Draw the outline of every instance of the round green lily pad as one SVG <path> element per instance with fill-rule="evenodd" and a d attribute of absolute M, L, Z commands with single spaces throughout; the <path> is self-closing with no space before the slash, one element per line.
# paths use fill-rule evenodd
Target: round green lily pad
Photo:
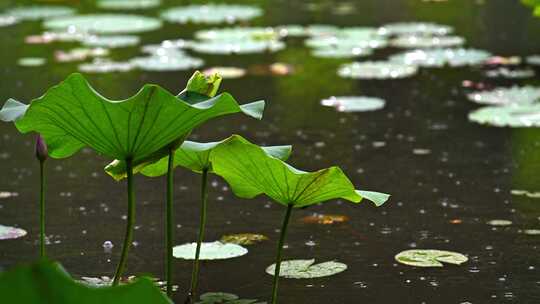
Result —
<path fill-rule="evenodd" d="M 161 0 L 100 0 L 96 3 L 98 7 L 103 9 L 120 10 L 129 10 L 148 9 L 156 7 L 161 4 Z"/>
<path fill-rule="evenodd" d="M 491 220 L 487 222 L 488 225 L 495 226 L 508 226 L 512 225 L 512 221 L 506 220 L 494 219 L 496 220 Z"/>
<path fill-rule="evenodd" d="M 347 48 L 351 49 L 355 48 L 374 49 L 386 47 L 388 43 L 386 38 L 379 36 L 360 38 L 353 36 L 345 35 L 341 33 L 334 36 L 317 36 L 310 38 L 305 41 L 306 46 L 314 48 L 321 48 L 332 47 Z"/>
<path fill-rule="evenodd" d="M 489 91 L 479 91 L 471 93 L 467 95 L 468 99 L 479 104 L 498 105 L 522 105 L 534 103 L 540 99 L 540 87 L 526 86 L 520 87 L 515 86 L 511 87 L 505 87 L 499 88 Z"/>
<path fill-rule="evenodd" d="M 218 303 L 236 300 L 240 298 L 237 295 L 229 293 L 219 292 L 207 292 L 209 293 L 205 293 L 200 296 L 200 300 L 204 303 Z"/>
<path fill-rule="evenodd" d="M 536 73 L 533 69 L 526 68 L 522 69 L 510 69 L 506 67 L 500 67 L 498 68 L 493 70 L 489 70 L 485 72 L 485 75 L 490 78 L 496 78 L 517 79 L 530 78 L 535 77 Z"/>
<path fill-rule="evenodd" d="M 45 64 L 47 60 L 45 58 L 39 57 L 22 57 L 24 58 L 20 58 L 17 62 L 19 66 L 30 67 L 32 67 L 41 66 Z"/>
<path fill-rule="evenodd" d="M 331 261 L 315 264 L 314 265 L 315 259 L 310 259 L 308 260 L 294 260 L 282 261 L 279 275 L 280 277 L 296 279 L 307 279 L 331 276 L 342 272 L 347 269 L 347 265 L 339 262 Z M 275 269 L 275 264 L 271 264 L 266 270 L 267 274 L 274 275 Z"/>
<path fill-rule="evenodd" d="M 55 30 L 64 30 L 69 29 L 80 32 L 85 32 L 99 34 L 135 33 L 150 31 L 158 29 L 162 26 L 162 22 L 157 19 L 149 17 L 133 15 L 113 14 L 91 14 L 89 15 L 81 15 L 55 18 L 48 20 L 44 23 L 44 28 Z"/>
<path fill-rule="evenodd" d="M 356 62 L 344 65 L 339 68 L 338 73 L 339 76 L 347 78 L 360 79 L 394 79 L 410 77 L 417 73 L 418 69 L 416 66 L 384 61 L 369 61 L 365 62 Z"/>
<path fill-rule="evenodd" d="M 520 105 L 498 106 L 494 106 L 484 107 L 469 113 L 468 118 L 471 121 L 482 124 L 499 127 L 540 127 L 540 104 L 532 104 L 530 105 Z"/>
<path fill-rule="evenodd" d="M 227 22 L 228 23 L 232 23 L 240 21 L 246 21 L 257 17 L 263 14 L 261 9 L 255 6 L 241 5 L 215 4 L 208 4 L 206 5 L 192 5 L 172 8 L 165 11 L 161 16 L 164 19 L 170 22 L 182 23 L 186 23 L 190 22 L 197 23 L 214 24 Z"/>
<path fill-rule="evenodd" d="M 432 48 L 436 47 L 441 48 L 455 47 L 463 45 L 465 42 L 465 38 L 458 36 L 437 36 L 415 35 L 411 35 L 409 34 L 396 37 L 395 39 L 391 40 L 390 45 L 395 47 L 406 48 Z"/>
<path fill-rule="evenodd" d="M 399 22 L 387 24 L 379 28 L 379 33 L 383 35 L 397 35 L 412 34 L 435 35 L 445 35 L 449 34 L 453 32 L 453 28 L 449 26 L 434 23 L 418 22 Z"/>
<path fill-rule="evenodd" d="M 20 20 L 38 20 L 51 18 L 63 16 L 72 15 L 77 11 L 72 8 L 63 6 L 43 5 L 39 6 L 35 5 L 37 6 L 19 7 L 14 8 L 6 11 L 6 14 L 14 17 Z"/>
<path fill-rule="evenodd" d="M 200 260 L 211 260 L 228 259 L 242 256 L 248 253 L 248 250 L 240 245 L 228 243 L 224 243 L 218 241 L 214 242 L 208 242 L 202 243 L 201 247 L 200 256 Z M 195 260 L 196 243 L 189 243 L 182 245 L 173 247 L 173 256 L 177 258 L 189 260 Z"/>
<path fill-rule="evenodd" d="M 220 76 L 224 79 L 229 79 L 240 78 L 246 75 L 246 70 L 241 68 L 233 67 L 221 67 L 217 66 L 219 67 L 212 67 L 204 70 L 203 73 L 206 75 L 212 75 L 217 73 Z"/>
<path fill-rule="evenodd" d="M 325 47 L 317 48 L 312 51 L 312 55 L 316 57 L 327 58 L 350 58 L 355 57 L 368 56 L 373 53 L 372 49 L 368 48 L 364 48 L 345 46 L 339 46 L 337 47 Z"/>
<path fill-rule="evenodd" d="M 95 47 L 116 48 L 133 46 L 139 44 L 140 40 L 139 36 L 129 35 L 119 35 L 101 36 L 97 36 L 93 35 L 87 37 L 82 41 L 83 45 L 88 46 Z"/>
<path fill-rule="evenodd" d="M 133 58 L 131 61 L 135 66 L 142 70 L 149 71 L 173 71 L 188 70 L 197 68 L 203 65 L 203 60 L 198 58 L 191 57 L 186 55 L 182 56 L 169 56 L 155 56 L 141 57 Z"/>
<path fill-rule="evenodd" d="M 15 17 L 11 15 L 4 14 L 0 14 L 0 27 L 6 27 L 17 23 L 20 20 Z"/>
<path fill-rule="evenodd" d="M 195 51 L 200 53 L 215 54 L 243 54 L 269 52 L 275 52 L 285 48 L 285 44 L 280 41 L 267 41 L 249 40 L 227 41 L 215 41 L 210 41 L 192 42 L 191 48 Z"/>
<path fill-rule="evenodd" d="M 325 106 L 330 106 L 335 107 L 338 111 L 343 112 L 364 112 L 378 110 L 383 108 L 385 104 L 384 100 L 379 98 L 362 96 L 333 96 L 329 98 L 322 100 L 321 104 Z"/>
<path fill-rule="evenodd" d="M 526 62 L 531 65 L 540 65 L 540 55 L 533 55 L 526 57 Z"/>
<path fill-rule="evenodd" d="M 213 29 L 197 31 L 195 34 L 196 39 L 207 40 L 232 41 L 247 40 L 255 40 L 257 41 L 266 40 L 264 41 L 275 40 L 282 36 L 279 33 L 279 32 L 270 27 L 230 27 L 226 28 L 213 28 Z"/>
<path fill-rule="evenodd" d="M 540 229 L 527 229 L 523 230 L 523 233 L 527 235 L 533 236 L 537 236 L 540 235 Z"/>
<path fill-rule="evenodd" d="M 28 233 L 26 231 L 20 228 L 13 227 L 9 226 L 0 225 L 0 240 L 4 240 L 13 239 L 19 238 L 24 236 Z"/>
<path fill-rule="evenodd" d="M 441 67 L 448 65 L 453 67 L 483 64 L 492 54 L 482 50 L 457 48 L 456 49 L 452 48 L 445 49 L 441 48 L 433 48 L 435 49 L 415 50 L 401 53 L 391 56 L 389 60 L 396 63 L 426 67 Z"/>
<path fill-rule="evenodd" d="M 458 265 L 462 264 L 468 261 L 468 258 L 464 255 L 460 253 L 449 251 L 436 250 L 416 249 L 411 250 L 407 250 L 400 253 L 395 256 L 396 261 L 406 265 L 420 267 L 443 267 L 443 263 Z"/>
<path fill-rule="evenodd" d="M 0 199 L 4 199 L 13 197 L 17 197 L 19 194 L 16 192 L 4 191 L 0 191 Z"/>
<path fill-rule="evenodd" d="M 83 72 L 90 73 L 101 73 L 122 72 L 127 72 L 132 70 L 136 67 L 133 63 L 129 62 L 117 62 L 106 59 L 96 59 L 89 63 L 82 64 L 78 66 L 78 69 Z"/>

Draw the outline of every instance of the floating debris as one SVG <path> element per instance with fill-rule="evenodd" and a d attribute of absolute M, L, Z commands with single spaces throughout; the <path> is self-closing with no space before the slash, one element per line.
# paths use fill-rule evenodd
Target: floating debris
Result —
<path fill-rule="evenodd" d="M 9 226 L 0 225 L 0 240 L 16 239 L 24 236 L 28 233 L 26 231 L 20 228 L 13 227 Z"/>
<path fill-rule="evenodd" d="M 6 14 L 15 18 L 19 20 L 28 20 L 32 21 L 72 15 L 77 11 L 73 8 L 61 6 L 43 5 L 40 6 L 17 7 L 6 11 Z"/>
<path fill-rule="evenodd" d="M 513 195 L 520 196 L 525 196 L 531 198 L 540 198 L 540 192 L 531 192 L 524 190 L 511 190 L 511 194 Z"/>
<path fill-rule="evenodd" d="M 331 261 L 315 264 L 314 265 L 315 259 L 309 259 L 307 260 L 294 260 L 282 261 L 279 276 L 281 277 L 293 279 L 309 279 L 330 276 L 343 272 L 347 269 L 347 265 L 339 262 Z M 275 264 L 271 264 L 266 270 L 267 274 L 274 275 L 275 269 Z"/>
<path fill-rule="evenodd" d="M 266 236 L 261 234 L 244 233 L 242 234 L 232 234 L 221 236 L 223 237 L 219 240 L 223 243 L 230 243 L 240 245 L 252 245 L 269 239 Z"/>
<path fill-rule="evenodd" d="M 508 226 L 512 225 L 512 221 L 506 220 L 494 219 L 496 220 L 491 220 L 487 222 L 488 225 L 493 226 Z"/>
<path fill-rule="evenodd" d="M 509 88 L 505 87 L 497 88 L 490 91 L 480 91 L 467 94 L 468 99 L 479 104 L 498 105 L 525 105 L 534 103 L 540 99 L 540 87 L 524 86 L 522 87 L 514 86 Z"/>
<path fill-rule="evenodd" d="M 460 253 L 449 251 L 435 250 L 417 249 L 412 250 L 407 250 L 400 253 L 395 256 L 395 260 L 403 264 L 411 266 L 422 267 L 443 267 L 443 263 L 458 265 L 460 265 L 468 261 L 468 258 L 464 255 Z"/>
<path fill-rule="evenodd" d="M 212 4 L 208 4 L 206 5 L 193 5 L 171 8 L 162 13 L 161 17 L 169 22 L 182 23 L 186 23 L 190 22 L 195 23 L 215 24 L 220 23 L 234 23 L 240 21 L 246 21 L 261 16 L 264 12 L 259 8 L 254 6 L 242 5 Z"/>
<path fill-rule="evenodd" d="M 13 25 L 17 23 L 18 23 L 19 19 L 18 19 L 12 15 L 0 14 L 0 27 L 5 27 Z"/>
<path fill-rule="evenodd" d="M 247 40 L 229 41 L 210 41 L 195 42 L 190 46 L 193 50 L 200 53 L 215 54 L 223 54 L 227 55 L 234 54 L 238 54 L 261 53 L 266 51 L 271 52 L 275 52 L 285 48 L 285 43 L 276 40 L 268 41 Z"/>
<path fill-rule="evenodd" d="M 206 242 L 202 243 L 201 247 L 200 256 L 200 260 L 211 260 L 228 259 L 242 256 L 248 253 L 248 250 L 240 245 L 228 243 L 223 243 L 219 241 L 214 242 Z M 173 247 L 173 256 L 177 258 L 189 260 L 195 260 L 196 243 L 189 243 L 182 245 Z"/>
<path fill-rule="evenodd" d="M 335 107 L 338 111 L 343 112 L 362 112 L 373 111 L 381 109 L 385 106 L 385 101 L 379 98 L 362 96 L 333 96 L 327 99 L 323 99 L 321 102 L 322 105 L 327 106 Z"/>
<path fill-rule="evenodd" d="M 402 35 L 411 34 L 434 35 L 447 35 L 453 32 L 453 28 L 449 26 L 434 23 L 416 22 L 399 22 L 397 23 L 393 23 L 387 24 L 379 28 L 378 33 L 384 35 Z"/>
<path fill-rule="evenodd" d="M 465 38 L 458 36 L 434 36 L 416 35 L 412 35 L 411 34 L 399 36 L 391 40 L 390 45 L 394 47 L 407 48 L 444 48 L 462 46 L 465 42 Z"/>
<path fill-rule="evenodd" d="M 82 40 L 83 45 L 91 47 L 117 48 L 134 46 L 140 43 L 140 39 L 138 36 L 130 35 L 112 35 L 110 36 L 89 36 Z"/>
<path fill-rule="evenodd" d="M 292 74 L 294 72 L 294 68 L 292 65 L 284 63 L 276 62 L 278 63 L 274 63 L 269 66 L 269 71 L 274 75 L 278 75 L 280 76 Z"/>
<path fill-rule="evenodd" d="M 530 78 L 535 76 L 535 71 L 531 69 L 509 69 L 505 67 L 501 67 L 493 70 L 489 70 L 485 72 L 486 77 L 493 78 L 500 78 L 515 79 Z"/>
<path fill-rule="evenodd" d="M 212 67 L 207 69 L 206 69 L 202 72 L 207 75 L 219 74 L 223 79 L 231 79 L 244 77 L 246 73 L 245 69 L 234 67 Z"/>
<path fill-rule="evenodd" d="M 448 65 L 454 67 L 483 64 L 485 60 L 491 56 L 491 54 L 482 50 L 460 48 L 456 49 L 449 48 L 451 49 L 438 49 L 416 50 L 406 52 L 394 55 L 390 57 L 389 61 L 403 64 L 427 67 L 441 67 Z"/>
<path fill-rule="evenodd" d="M 48 61 L 44 58 L 40 57 L 23 57 L 18 60 L 17 63 L 19 66 L 30 67 L 35 67 L 44 65 Z"/>
<path fill-rule="evenodd" d="M 344 65 L 339 68 L 338 73 L 339 76 L 347 78 L 360 79 L 394 79 L 410 77 L 417 73 L 418 69 L 416 66 L 412 65 L 383 61 L 368 61 L 366 62 L 356 62 Z"/>
<path fill-rule="evenodd" d="M 161 0 L 100 0 L 96 3 L 98 7 L 103 9 L 120 10 L 129 10 L 148 9 L 157 7 L 161 4 Z"/>
<path fill-rule="evenodd" d="M 155 30 L 162 26 L 162 22 L 157 19 L 149 17 L 133 15 L 113 14 L 92 14 L 88 15 L 81 15 L 55 18 L 45 21 L 43 25 L 45 28 L 55 30 L 67 30 L 84 33 L 103 34 L 137 33 Z"/>
<path fill-rule="evenodd" d="M 97 58 L 92 61 L 91 63 L 87 63 L 79 65 L 78 68 L 80 71 L 90 73 L 100 73 L 121 72 L 125 72 L 133 70 L 136 66 L 130 62 L 116 62 L 109 59 L 105 59 Z"/>
<path fill-rule="evenodd" d="M 313 224 L 330 225 L 334 224 L 343 223 L 349 221 L 349 217 L 344 215 L 326 214 L 315 214 L 313 215 L 307 216 L 302 218 L 301 221 L 307 224 Z"/>
<path fill-rule="evenodd" d="M 498 127 L 540 127 L 540 104 L 532 104 L 529 105 L 492 106 L 484 107 L 468 114 L 468 120 L 481 124 L 485 124 Z"/>

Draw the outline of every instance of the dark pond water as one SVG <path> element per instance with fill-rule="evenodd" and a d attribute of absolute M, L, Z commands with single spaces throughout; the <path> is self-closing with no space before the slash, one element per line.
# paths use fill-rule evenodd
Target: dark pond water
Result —
<path fill-rule="evenodd" d="M 205 67 L 220 65 L 246 67 L 283 61 L 295 65 L 297 73 L 287 76 L 252 76 L 224 81 L 223 88 L 242 101 L 267 99 L 265 119 L 261 122 L 238 116 L 215 120 L 196 130 L 192 139 L 205 141 L 223 138 L 237 132 L 261 144 L 293 144 L 295 152 L 290 161 L 295 165 L 309 170 L 339 164 L 359 187 L 392 193 L 391 201 L 381 208 L 335 201 L 294 213 L 284 257 L 342 261 L 350 268 L 338 276 L 311 280 L 282 280 L 281 303 L 540 303 L 540 238 L 519 233 L 519 230 L 540 228 L 540 200 L 510 194 L 513 189 L 540 191 L 540 130 L 482 127 L 467 121 L 467 112 L 478 107 L 466 100 L 462 80 L 483 81 L 493 85 L 539 84 L 538 79 L 497 81 L 486 79 L 478 68 L 421 69 L 417 76 L 401 80 L 346 80 L 335 75 L 339 65 L 352 60 L 329 60 L 312 57 L 300 40 L 292 39 L 285 50 L 270 54 L 229 56 L 197 55 L 206 61 Z M 467 45 L 501 55 L 530 55 L 540 52 L 540 19 L 531 18 L 531 11 L 514 0 L 452 0 L 442 3 L 426 3 L 419 0 L 366 0 L 350 2 L 357 10 L 345 15 L 332 13 L 332 6 L 342 1 L 312 1 L 319 9 L 309 10 L 305 1 L 236 1 L 259 4 L 266 13 L 250 25 L 311 24 L 332 24 L 342 26 L 377 26 L 394 21 L 432 21 L 453 26 L 457 34 L 467 38 Z M 87 150 L 69 159 L 48 162 L 49 185 L 47 232 L 52 238 L 47 252 L 76 276 L 112 275 L 118 259 L 125 225 L 125 184 L 113 182 L 101 169 L 109 161 Z M 242 258 L 202 264 L 202 291 L 227 291 L 248 298 L 268 299 L 272 278 L 263 271 L 272 262 L 283 208 L 262 197 L 248 202 L 235 198 L 222 180 L 213 176 L 207 240 L 218 240 L 224 233 L 263 233 L 272 240 L 250 247 L 250 253 Z M 25 228 L 30 234 L 19 240 L 0 241 L 0 267 L 4 269 L 35 259 L 38 253 L 37 163 L 33 160 L 33 136 L 20 136 L 12 125 L 0 123 L 0 191 L 18 192 L 18 196 L 0 200 L 0 224 Z M 40 22 L 27 22 L 0 29 L 0 101 L 12 97 L 30 101 L 77 69 L 77 63 L 52 63 L 36 68 L 16 66 L 19 57 L 44 56 L 52 59 L 54 49 L 70 49 L 73 44 L 25 45 L 24 36 L 41 33 Z M 128 274 L 148 273 L 163 276 L 164 180 L 137 177 L 137 231 L 128 264 Z M 180 90 L 192 71 L 159 73 L 135 71 L 124 73 L 87 75 L 92 84 L 108 98 L 127 98 L 149 81 L 175 92 Z M 177 169 L 176 214 L 176 244 L 195 241 L 198 221 L 198 175 Z M 394 255 L 408 248 L 435 248 L 462 252 L 471 259 L 466 264 L 435 269 L 419 269 L 395 263 Z M 341 113 L 319 104 L 321 99 L 334 95 L 366 95 L 384 98 L 387 102 L 385 109 L 369 113 Z M 144 43 L 157 43 L 167 38 L 191 38 L 194 31 L 208 26 L 167 24 L 163 29 L 142 35 Z M 300 219 L 315 212 L 348 215 L 351 221 L 338 225 L 303 224 Z M 174 299 L 181 303 L 191 274 L 191 262 L 176 260 L 174 265 L 176 281 L 181 286 Z M 95 10 L 89 1 L 68 1 L 84 13 Z M 511 220 L 514 225 L 498 228 L 485 224 L 492 219 Z M 383 59 L 398 50 L 389 48 L 375 52 L 369 59 Z M 118 58 L 127 58 L 139 51 L 136 47 L 112 53 Z M 111 240 L 115 246 L 111 255 L 104 252 L 101 244 Z M 29 1 L 2 1 L 0 9 Z M 431 153 L 419 156 L 414 149 L 428 149 Z M 143 12 L 155 16 L 162 8 Z M 186 1 L 166 1 L 163 7 Z"/>

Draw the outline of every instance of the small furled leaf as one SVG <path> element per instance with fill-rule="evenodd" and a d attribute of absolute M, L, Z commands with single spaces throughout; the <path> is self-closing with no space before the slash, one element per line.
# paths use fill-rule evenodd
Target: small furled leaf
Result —
<path fill-rule="evenodd" d="M 332 167 L 314 172 L 306 172 L 296 169 L 279 159 L 268 154 L 260 147 L 250 143 L 238 136 L 234 136 L 214 148 L 210 156 L 214 172 L 224 178 L 231 186 L 234 193 L 238 196 L 244 198 L 252 198 L 261 194 L 265 194 L 277 202 L 286 205 L 292 204 L 298 208 L 307 206 L 333 199 L 342 198 L 357 203 L 361 201 L 362 195 L 355 190 L 353 185 L 339 167 Z M 368 199 L 376 198 L 379 206 L 384 195 L 376 196 L 368 191 L 369 195 Z"/>
<path fill-rule="evenodd" d="M 14 122 L 21 133 L 39 132 L 46 140 L 52 158 L 63 158 L 71 156 L 84 146 L 89 146 L 99 153 L 110 158 L 124 160 L 131 157 L 136 167 L 140 167 L 141 163 L 159 160 L 166 152 L 166 147 L 178 141 L 182 141 L 192 129 L 212 118 L 233 113 L 243 112 L 251 116 L 260 117 L 264 105 L 263 101 L 241 106 L 234 99 L 230 94 L 226 93 L 193 104 L 173 95 L 157 85 L 146 85 L 135 95 L 125 100 L 115 101 L 104 98 L 95 91 L 81 74 L 73 74 L 60 84 L 48 90 L 45 95 L 32 101 L 24 115 Z"/>
<path fill-rule="evenodd" d="M 32 304 L 76 304 L 145 304 L 149 303 L 158 304 L 168 304 L 172 303 L 154 284 L 150 279 L 142 278 L 131 284 L 114 287 L 89 287 L 75 282 L 59 264 L 44 261 L 28 266 L 21 266 L 10 271 L 0 274 L 0 291 L 3 303 Z"/>
<path fill-rule="evenodd" d="M 206 242 L 202 243 L 201 247 L 200 256 L 199 260 L 217 260 L 234 258 L 242 256 L 248 253 L 248 250 L 240 245 L 228 243 L 224 243 L 218 241 L 214 242 Z M 195 260 L 196 249 L 197 243 L 189 243 L 183 245 L 175 246 L 173 249 L 173 256 L 177 258 L 189 260 Z"/>
<path fill-rule="evenodd" d="M 225 142 L 235 136 L 241 138 L 238 134 L 233 136 L 221 141 L 216 142 L 202 143 L 189 141 L 185 141 L 175 152 L 174 163 L 174 167 L 181 166 L 195 172 L 200 173 L 205 169 L 211 170 L 210 154 L 214 148 Z M 168 156 L 165 157 L 156 162 L 145 167 L 141 172 L 144 176 L 154 177 L 166 174 L 168 169 Z M 292 148 L 291 146 L 270 146 L 261 148 L 268 154 L 279 159 L 286 160 L 290 155 Z M 111 175 L 112 171 L 106 171 Z"/>
<path fill-rule="evenodd" d="M 18 101 L 14 99 L 8 99 L 5 104 L 3 108 L 0 111 L 0 120 L 4 121 L 5 122 L 10 122 L 18 120 L 18 119 L 24 115 L 27 110 L 29 106 Z"/>
<path fill-rule="evenodd" d="M 315 264 L 314 258 L 309 260 L 290 260 L 281 262 L 281 266 L 279 275 L 280 277 L 298 279 L 307 279 L 331 276 L 342 272 L 347 269 L 347 265 L 339 262 L 331 261 Z M 275 264 L 271 264 L 266 270 L 267 274 L 274 275 L 275 271 Z"/>
<path fill-rule="evenodd" d="M 395 256 L 396 261 L 406 265 L 420 267 L 443 267 L 443 263 L 458 265 L 462 264 L 468 261 L 467 257 L 460 253 L 449 251 L 435 250 L 416 249 L 412 250 L 407 250 L 400 253 Z"/>

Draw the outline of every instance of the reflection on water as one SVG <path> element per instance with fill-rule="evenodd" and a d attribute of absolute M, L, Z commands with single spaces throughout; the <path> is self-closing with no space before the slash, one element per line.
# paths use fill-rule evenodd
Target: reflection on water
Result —
<path fill-rule="evenodd" d="M 223 81 L 223 88 L 242 101 L 264 99 L 269 103 L 262 123 L 237 116 L 215 120 L 195 131 L 191 140 L 213 141 L 237 132 L 261 144 L 294 144 L 293 165 L 311 170 L 338 163 L 360 187 L 392 192 L 392 201 L 378 210 L 366 204 L 355 206 L 338 201 L 298 211 L 292 223 L 284 254 L 287 259 L 337 260 L 349 266 L 346 271 L 328 278 L 283 281 L 280 296 L 283 303 L 355 303 L 361 301 L 376 303 L 536 303 L 540 301 L 539 254 L 540 206 L 534 194 L 540 192 L 539 161 L 540 132 L 535 128 L 513 129 L 487 127 L 468 122 L 466 114 L 479 107 L 466 99 L 471 90 L 462 86 L 465 81 L 485 87 L 540 85 L 535 77 L 520 78 L 490 77 L 477 67 L 444 68 L 421 68 L 415 76 L 396 80 L 349 79 L 337 77 L 338 68 L 353 61 L 383 61 L 404 49 L 391 48 L 375 49 L 370 56 L 349 58 L 315 57 L 301 36 L 284 38 L 287 47 L 273 52 L 233 55 L 213 55 L 186 50 L 186 54 L 203 59 L 202 69 L 214 67 L 239 67 L 247 72 L 243 77 Z M 394 22 L 434 22 L 455 28 L 453 34 L 466 39 L 465 47 L 483 50 L 503 57 L 539 54 L 540 19 L 532 18 L 530 10 L 515 1 L 499 0 L 485 1 L 451 0 L 443 2 L 412 0 L 329 1 L 237 1 L 238 5 L 256 3 L 266 14 L 251 21 L 240 22 L 242 26 L 327 25 L 338 27 L 375 27 Z M 49 162 L 48 253 L 75 275 L 91 277 L 110 276 L 118 259 L 125 221 L 124 186 L 111 180 L 102 170 L 106 160 L 86 150 L 71 159 Z M 245 298 L 268 299 L 271 277 L 263 270 L 272 263 L 282 209 L 263 197 L 248 202 L 236 198 L 222 180 L 212 176 L 207 241 L 219 240 L 224 234 L 255 233 L 265 235 L 271 240 L 252 245 L 244 258 L 202 263 L 201 291 L 224 290 Z M 38 224 L 36 191 L 38 167 L 33 159 L 32 136 L 20 136 L 10 124 L 0 124 L 0 224 L 27 229 L 28 235 L 20 239 L 0 241 L 0 269 L 36 258 Z M 68 51 L 80 45 L 75 42 L 57 42 L 49 44 L 26 44 L 25 38 L 42 34 L 38 21 L 26 21 L 1 28 L 0 101 L 12 97 L 30 101 L 77 69 L 81 61 L 56 62 L 55 51 Z M 128 264 L 128 274 L 150 273 L 161 277 L 163 270 L 164 180 L 137 177 L 138 215 L 134 246 Z M 111 49 L 109 71 L 87 74 L 92 85 L 112 99 L 131 97 L 145 82 L 157 83 L 175 93 L 193 71 L 143 71 L 124 66 L 128 58 L 144 56 L 136 45 Z M 176 244 L 194 242 L 198 223 L 198 178 L 189 172 L 177 170 Z M 470 260 L 461 266 L 448 265 L 440 269 L 418 269 L 396 263 L 394 255 L 410 248 L 450 250 L 465 254 Z M 373 112 L 345 113 L 320 105 L 320 101 L 331 96 L 371 96 L 387 101 L 384 108 Z M 192 39 L 195 32 L 212 26 L 166 23 L 161 30 L 138 34 L 142 45 L 160 43 L 165 40 Z M 176 300 L 181 302 L 192 270 L 190 261 L 177 260 L 174 265 L 179 289 Z M 342 215 L 348 220 L 335 221 L 330 225 L 318 225 L 304 219 L 315 215 Z M 136 13 L 151 17 L 178 3 L 172 0 Z M 91 1 L 64 2 L 85 13 L 97 12 Z M 21 58 L 44 58 L 44 65 L 21 66 L 16 65 Z M 8 0 L 0 2 L 0 9 L 34 2 Z M 290 34 L 299 28 L 288 27 Z M 329 30 L 320 26 L 311 30 Z"/>

